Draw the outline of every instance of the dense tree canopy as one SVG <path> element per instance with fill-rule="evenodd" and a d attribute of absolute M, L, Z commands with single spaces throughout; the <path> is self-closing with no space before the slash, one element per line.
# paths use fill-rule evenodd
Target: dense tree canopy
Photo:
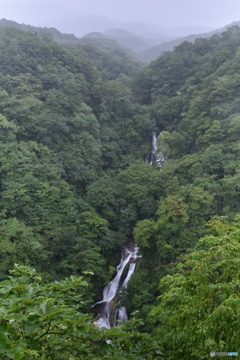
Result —
<path fill-rule="evenodd" d="M 207 39 L 197 39 L 193 44 L 184 42 L 172 51 L 164 53 L 155 61 L 143 68 L 124 52 L 107 53 L 88 45 L 83 45 L 73 41 L 58 43 L 45 34 L 25 32 L 9 27 L 0 27 L 0 34 L 0 234 L 0 276 L 3 281 L 15 263 L 35 267 L 45 282 L 60 281 L 67 276 L 79 276 L 85 271 L 94 272 L 83 295 L 83 313 L 89 312 L 92 304 L 100 298 L 103 286 L 111 280 L 113 269 L 118 263 L 122 247 L 136 240 L 143 255 L 131 280 L 125 298 L 129 313 L 138 310 L 136 317 L 143 318 L 145 323 L 138 322 L 139 331 L 152 331 L 158 340 L 160 334 L 166 354 L 174 359 L 180 354 L 205 359 L 209 349 L 232 351 L 239 346 L 238 333 L 226 328 L 228 317 L 225 311 L 229 306 L 233 326 L 239 310 L 237 301 L 238 267 L 238 221 L 234 220 L 240 212 L 239 164 L 240 102 L 239 74 L 240 32 L 238 26 Z M 157 149 L 153 166 L 144 161 L 149 150 L 154 130 L 157 136 Z M 159 305 L 155 298 L 159 295 L 158 285 L 161 278 L 167 292 L 161 295 Z M 210 221 L 212 234 L 198 242 L 203 236 L 207 222 Z M 159 323 L 154 324 L 147 318 L 150 311 Z M 200 304 L 205 296 L 209 299 L 205 308 Z M 213 220 L 215 216 L 225 217 L 227 221 Z M 206 347 L 197 356 L 197 351 L 203 343 Z M 227 320 L 220 326 L 220 313 Z M 172 305 L 174 309 L 171 316 L 166 317 L 163 313 L 169 314 Z M 188 349 L 185 343 L 187 338 L 192 339 Z M 187 311 L 192 317 L 188 326 Z M 219 227 L 222 233 L 212 232 Z M 214 318 L 217 322 L 210 328 Z"/>
<path fill-rule="evenodd" d="M 160 324 L 158 331 L 159 338 L 163 339 L 163 343 L 168 354 L 168 359 L 190 358 L 199 359 L 209 359 L 209 352 L 236 352 L 239 347 L 239 319 L 240 303 L 239 296 L 240 236 L 239 216 L 232 224 L 227 223 L 226 218 L 216 218 L 208 224 L 207 235 L 199 241 L 194 252 L 186 256 L 173 270 L 174 275 L 164 277 L 161 281 L 160 288 L 163 293 L 160 297 L 160 305 L 153 309 L 150 315 L 153 321 L 157 320 Z"/>
<path fill-rule="evenodd" d="M 7 280 L 0 283 L 1 304 L 0 311 L 0 353 L 3 360 L 13 359 L 18 360 L 43 359 L 62 360 L 88 359 L 96 360 L 113 358 L 125 360 L 130 360 L 134 357 L 144 360 L 161 359 L 161 350 L 158 343 L 145 334 L 141 334 L 136 331 L 134 319 L 126 326 L 117 327 L 113 330 L 98 329 L 96 325 L 91 322 L 91 315 L 82 313 L 81 309 L 83 304 L 82 298 L 87 282 L 83 276 L 79 277 L 73 276 L 59 282 L 41 284 L 41 279 L 34 269 L 16 264 Z"/>

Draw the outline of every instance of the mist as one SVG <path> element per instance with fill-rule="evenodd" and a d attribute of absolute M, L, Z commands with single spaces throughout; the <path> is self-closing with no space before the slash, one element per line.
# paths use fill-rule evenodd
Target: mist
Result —
<path fill-rule="evenodd" d="M 145 32 L 166 31 L 167 28 L 169 34 L 179 32 L 179 28 L 185 28 L 186 32 L 178 35 L 182 36 L 190 32 L 196 32 L 207 31 L 211 29 L 224 26 L 238 20 L 235 15 L 240 13 L 240 2 L 236 0 L 221 1 L 217 0 L 204 0 L 200 1 L 186 0 L 143 0 L 140 2 L 136 0 L 121 0 L 121 2 L 114 0 L 87 0 L 89 1 L 66 0 L 1 0 L 1 17 L 6 19 L 37 26 L 55 27 L 64 32 L 73 33 L 78 36 L 91 31 L 102 31 L 109 28 L 126 27 L 135 31 L 138 27 L 138 32 L 145 31 Z"/>

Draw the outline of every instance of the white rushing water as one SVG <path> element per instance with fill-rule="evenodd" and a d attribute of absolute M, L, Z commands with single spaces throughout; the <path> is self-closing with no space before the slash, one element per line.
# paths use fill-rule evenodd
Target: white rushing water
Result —
<path fill-rule="evenodd" d="M 145 159 L 145 162 L 151 165 L 153 164 L 154 160 L 154 155 L 157 149 L 157 148 L 156 144 L 157 140 L 156 132 L 154 131 L 153 130 L 152 136 L 150 152 L 147 155 Z"/>
<path fill-rule="evenodd" d="M 124 322 L 128 320 L 127 311 L 123 306 L 116 310 L 114 310 L 115 305 L 114 303 L 114 299 L 120 286 L 121 279 L 125 268 L 131 259 L 136 259 L 140 257 L 138 254 L 138 247 L 135 247 L 133 250 L 125 249 L 119 265 L 118 266 L 116 275 L 112 281 L 107 285 L 105 287 L 103 291 L 103 299 L 95 304 L 94 303 L 93 307 L 102 304 L 101 315 L 99 319 L 95 323 L 100 327 L 111 328 L 111 325 L 115 326 L 123 324 Z M 136 265 L 136 261 L 129 264 L 127 273 L 125 278 L 121 286 L 122 288 L 126 288 L 129 281 L 134 272 Z"/>
<path fill-rule="evenodd" d="M 150 151 L 148 154 L 145 159 L 145 162 L 151 165 L 155 164 L 160 167 L 166 162 L 166 158 L 164 157 L 163 153 L 159 151 L 157 153 L 157 149 L 158 149 L 156 145 L 157 141 L 157 136 L 155 131 L 154 130 L 152 134 L 151 147 Z"/>

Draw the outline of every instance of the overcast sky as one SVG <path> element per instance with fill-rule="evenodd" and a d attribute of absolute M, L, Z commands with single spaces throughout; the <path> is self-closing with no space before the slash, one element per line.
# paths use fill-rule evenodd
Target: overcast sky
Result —
<path fill-rule="evenodd" d="M 72 16 L 76 20 L 78 16 L 86 14 L 100 15 L 109 18 L 119 20 L 124 20 L 134 22 L 143 22 L 154 23 L 165 26 L 200 26 L 221 27 L 235 21 L 240 21 L 240 0 L 0 0 L 0 18 L 4 18 L 18 22 L 41 26 L 50 26 L 51 20 L 54 27 L 59 20 L 69 20 Z"/>

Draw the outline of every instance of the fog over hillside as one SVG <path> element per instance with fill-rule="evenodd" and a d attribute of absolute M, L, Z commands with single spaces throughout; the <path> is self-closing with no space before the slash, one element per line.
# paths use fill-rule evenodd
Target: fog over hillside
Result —
<path fill-rule="evenodd" d="M 180 27 L 176 27 L 162 26 L 161 23 L 159 24 L 145 22 L 123 21 L 117 21 L 106 17 L 94 15 L 80 15 L 76 18 L 72 19 L 59 20 L 55 21 L 47 22 L 47 26 L 52 26 L 58 28 L 61 32 L 72 33 L 77 36 L 81 36 L 94 31 L 101 32 L 106 31 L 110 29 L 125 29 L 131 32 L 133 32 L 139 35 L 145 35 L 154 33 L 158 35 L 162 34 L 175 37 L 186 36 L 192 33 L 208 32 L 209 31 L 214 30 L 214 27 L 202 27 L 198 26 Z"/>
<path fill-rule="evenodd" d="M 238 20 L 235 15 L 240 13 L 240 2 L 236 0 L 221 0 L 202 1 L 176 0 L 147 0 L 141 0 L 141 7 L 136 0 L 124 0 L 120 2 L 115 0 L 105 0 L 101 3 L 97 0 L 89 0 L 85 2 L 73 0 L 1 0 L 1 18 L 11 20 L 21 24 L 28 24 L 35 27 L 48 28 L 54 28 L 64 34 L 72 34 L 78 38 L 83 38 L 84 43 L 88 42 L 97 45 L 96 39 L 103 40 L 100 47 L 108 40 L 114 40 L 121 46 L 144 60 L 151 61 L 160 55 L 162 51 L 171 50 L 178 44 L 185 40 L 192 41 L 199 36 L 208 37 L 210 33 Z M 185 38 L 191 35 L 195 35 L 190 38 Z"/>
<path fill-rule="evenodd" d="M 1 13 L 0 17 L 26 24 L 43 27 L 54 27 L 63 32 L 68 33 L 72 33 L 76 36 L 81 36 L 92 31 L 102 32 L 108 29 L 117 28 L 125 29 L 133 32 L 139 35 L 143 35 L 151 33 L 161 33 L 176 37 L 186 36 L 190 34 L 205 33 L 237 20 L 236 15 L 240 13 L 240 2 L 236 0 L 221 1 L 213 0 L 210 2 L 206 0 L 198 1 L 180 0 L 163 0 L 160 2 L 157 0 L 141 0 L 141 7 L 136 0 L 122 0 L 121 2 L 114 0 L 104 0 L 102 3 L 97 0 L 90 0 L 86 2 L 73 0 L 1 0 Z"/>
<path fill-rule="evenodd" d="M 120 49 L 128 53 L 133 55 L 141 61 L 151 61 L 156 59 L 163 51 L 171 51 L 178 45 L 185 41 L 193 42 L 198 38 L 208 38 L 214 34 L 218 34 L 224 31 L 229 27 L 236 25 L 239 26 L 240 22 L 234 22 L 224 27 L 201 33 L 197 33 L 198 30 L 206 30 L 209 28 L 199 27 L 167 28 L 161 27 L 162 32 L 151 32 L 139 34 L 142 28 L 142 31 L 157 29 L 156 26 L 144 24 L 137 24 L 136 32 L 130 31 L 125 28 L 110 28 L 101 32 L 99 31 L 92 31 L 81 36 L 76 36 L 69 31 L 63 32 L 59 31 L 59 28 L 52 27 L 38 27 L 30 25 L 22 24 L 6 19 L 0 19 L 0 26 L 4 27 L 8 27 L 8 26 L 33 33 L 44 34 L 50 34 L 58 42 L 78 43 L 89 44 L 105 52 L 114 51 Z M 135 25 L 134 23 L 125 23 L 125 26 Z M 178 36 L 170 35 L 170 33 L 174 34 L 178 29 Z M 184 34 L 187 33 L 187 36 L 180 36 L 180 34 Z M 80 29 L 83 24 L 80 23 Z M 98 25 L 94 24 L 93 28 Z M 193 31 L 189 35 L 188 32 Z M 89 26 L 92 24 L 89 21 Z"/>
<path fill-rule="evenodd" d="M 50 26 L 59 28 L 60 31 L 66 32 L 66 26 L 76 30 L 76 23 L 81 21 L 84 32 L 98 31 L 102 31 L 108 28 L 122 28 L 139 33 L 138 29 L 128 27 L 127 23 L 142 24 L 156 24 L 157 27 L 179 28 L 188 27 L 206 27 L 215 28 L 220 27 L 237 20 L 236 16 L 240 11 L 240 2 L 236 0 L 223 0 L 220 2 L 217 0 L 188 1 L 190 0 L 142 0 L 140 4 L 138 0 L 122 0 L 121 2 L 114 0 L 103 0 L 105 1 L 94 0 L 82 1 L 70 0 L 1 0 L 1 17 L 20 22 L 29 23 L 35 26 Z M 206 32 L 199 29 L 196 31 L 189 32 Z M 179 33 L 180 37 L 188 34 Z M 96 25 L 94 30 L 91 25 Z M 143 30 L 140 25 L 140 32 Z M 74 34 L 78 36 L 81 34 Z"/>

